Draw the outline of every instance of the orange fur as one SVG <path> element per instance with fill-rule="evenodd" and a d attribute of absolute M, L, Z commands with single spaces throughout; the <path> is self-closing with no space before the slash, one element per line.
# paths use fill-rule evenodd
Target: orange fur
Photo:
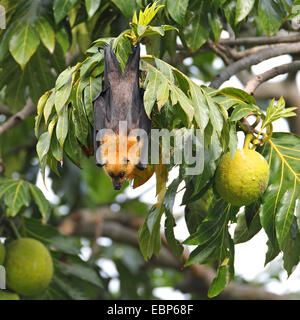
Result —
<path fill-rule="evenodd" d="M 123 184 L 125 180 L 132 180 L 134 177 L 135 164 L 138 162 L 140 153 L 138 152 L 140 151 L 139 144 L 136 137 L 132 136 L 123 137 L 118 135 L 105 136 L 102 144 L 101 145 L 102 153 L 102 157 L 105 163 L 103 167 L 105 172 L 111 179 L 116 190 Z M 127 144 L 125 149 L 125 143 Z"/>

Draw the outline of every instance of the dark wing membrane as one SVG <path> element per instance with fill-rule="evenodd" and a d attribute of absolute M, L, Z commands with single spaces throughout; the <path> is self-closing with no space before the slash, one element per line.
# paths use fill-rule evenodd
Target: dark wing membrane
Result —
<path fill-rule="evenodd" d="M 101 158 L 100 149 L 100 142 L 97 138 L 97 135 L 100 130 L 105 128 L 106 107 L 104 98 L 103 97 L 103 92 L 93 101 L 94 121 L 94 140 L 95 162 L 97 166 L 103 166 L 104 164 Z"/>

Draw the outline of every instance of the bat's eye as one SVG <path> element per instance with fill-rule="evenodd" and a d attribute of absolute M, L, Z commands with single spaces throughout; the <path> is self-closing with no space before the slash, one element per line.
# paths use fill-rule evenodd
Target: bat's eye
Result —
<path fill-rule="evenodd" d="M 120 172 L 119 177 L 122 178 L 124 177 L 125 173 L 126 172 Z"/>
<path fill-rule="evenodd" d="M 114 172 L 109 172 L 109 176 L 112 178 L 114 178 L 115 177 L 113 173 Z"/>

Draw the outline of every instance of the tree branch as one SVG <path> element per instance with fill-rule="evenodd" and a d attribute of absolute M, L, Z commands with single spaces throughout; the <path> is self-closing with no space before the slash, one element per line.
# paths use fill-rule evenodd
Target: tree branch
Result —
<path fill-rule="evenodd" d="M 230 65 L 231 63 L 231 62 L 227 55 L 224 51 L 224 48 L 222 51 L 222 46 L 220 49 L 220 46 L 215 44 L 213 41 L 209 40 L 207 40 L 207 44 L 211 50 L 221 57 L 224 62 L 226 65 Z"/>
<path fill-rule="evenodd" d="M 64 219 L 60 225 L 58 230 L 67 235 L 74 234 L 90 238 L 94 238 L 98 222 L 102 223 L 102 231 L 101 236 L 108 237 L 114 241 L 127 244 L 134 247 L 139 248 L 137 230 L 143 221 L 140 217 L 131 216 L 126 213 L 112 212 L 108 207 L 102 207 L 95 211 L 84 209 L 74 212 Z M 198 264 L 194 264 L 188 267 L 183 268 L 184 261 L 188 258 L 188 252 L 184 250 L 182 262 L 176 258 L 165 244 L 165 241 L 162 241 L 162 246 L 158 257 L 153 257 L 147 264 L 148 267 L 152 265 L 174 269 L 183 273 L 183 281 L 176 286 L 184 292 L 195 293 L 206 296 L 211 282 L 216 275 L 214 270 L 203 265 Z M 257 299 L 267 300 L 290 299 L 290 296 L 280 296 L 265 291 L 263 288 L 251 286 L 246 284 L 236 283 L 232 281 L 216 299 Z"/>
<path fill-rule="evenodd" d="M 237 51 L 236 49 L 228 47 L 229 46 L 222 46 L 227 49 L 229 54 L 234 60 L 238 60 L 242 58 L 246 57 L 250 55 L 255 54 L 262 50 L 274 47 L 275 45 L 260 45 L 262 46 L 257 46 L 246 49 L 241 51 Z"/>
<path fill-rule="evenodd" d="M 273 57 L 283 55 L 283 54 L 294 53 L 300 52 L 300 43 L 294 43 L 290 44 L 284 45 L 281 44 L 268 49 L 262 50 L 257 53 L 241 59 L 233 63 L 226 68 L 217 75 L 212 81 L 210 85 L 213 88 L 217 89 L 226 81 L 232 76 L 241 71 L 251 66 Z"/>
<path fill-rule="evenodd" d="M 4 123 L 0 126 L 0 135 L 4 133 L 6 131 L 17 125 L 19 123 L 24 120 L 30 115 L 32 114 L 35 109 L 35 105 L 33 103 L 31 99 L 28 99 L 26 104 L 23 109 L 18 112 L 12 116 Z"/>
<path fill-rule="evenodd" d="M 219 40 L 218 44 L 229 45 L 264 45 L 268 44 L 285 43 L 297 42 L 300 41 L 300 33 L 295 33 L 297 34 L 285 35 L 279 35 L 271 37 L 266 36 L 260 37 L 250 37 L 231 39 L 233 38 L 227 39 L 223 39 Z"/>
<path fill-rule="evenodd" d="M 252 95 L 253 95 L 258 86 L 262 84 L 264 82 L 277 76 L 278 75 L 287 73 L 293 71 L 300 70 L 300 61 L 294 61 L 294 62 L 275 67 L 261 74 L 257 75 L 248 81 L 248 82 L 245 87 L 245 91 Z"/>

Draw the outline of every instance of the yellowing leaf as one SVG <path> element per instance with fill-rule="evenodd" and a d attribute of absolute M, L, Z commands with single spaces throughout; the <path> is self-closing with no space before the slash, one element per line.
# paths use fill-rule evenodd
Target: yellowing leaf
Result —
<path fill-rule="evenodd" d="M 134 180 L 133 187 L 134 189 L 144 184 L 145 183 L 153 176 L 154 170 L 149 164 L 145 170 L 140 170 L 136 168 L 134 172 Z"/>

